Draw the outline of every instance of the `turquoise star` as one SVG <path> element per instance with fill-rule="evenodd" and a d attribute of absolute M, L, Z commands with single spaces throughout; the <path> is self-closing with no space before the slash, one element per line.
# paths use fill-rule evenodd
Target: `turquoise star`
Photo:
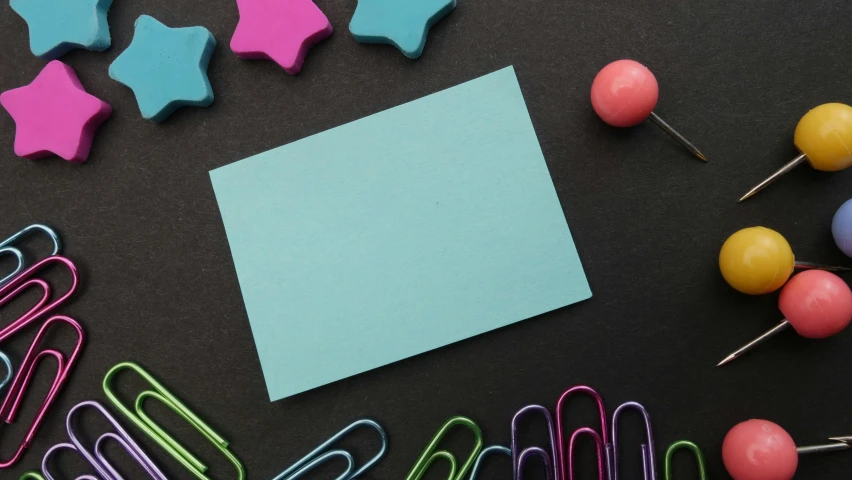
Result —
<path fill-rule="evenodd" d="M 10 4 L 12 9 L 25 20 L 29 28 L 30 48 L 34 55 L 46 59 L 55 59 L 76 48 L 81 48 L 96 51 L 105 51 L 111 44 L 107 14 L 113 0 L 11 0 Z"/>
<path fill-rule="evenodd" d="M 210 32 L 204 27 L 169 28 L 152 17 L 143 14 L 137 20 L 133 39 L 129 47 L 116 58 L 109 68 L 110 77 L 133 90 L 143 117 L 158 122 L 165 120 L 180 107 L 187 106 L 208 107 L 215 97 L 207 75 L 208 64 L 216 45 L 216 41 Z"/>
<path fill-rule="evenodd" d="M 360 43 L 381 43 L 394 45 L 408 57 L 414 59 L 419 58 L 423 51 L 429 29 L 456 7 L 456 0 L 358 0 L 356 10 L 350 23 L 350 31 Z"/>

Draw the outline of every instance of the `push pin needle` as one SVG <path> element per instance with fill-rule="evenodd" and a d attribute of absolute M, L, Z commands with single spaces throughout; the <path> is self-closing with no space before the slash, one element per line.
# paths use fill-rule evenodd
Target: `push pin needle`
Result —
<path fill-rule="evenodd" d="M 770 184 L 799 165 L 807 161 L 814 169 L 828 172 L 839 171 L 852 166 L 852 154 L 847 145 L 852 145 L 852 107 L 838 103 L 830 103 L 821 105 L 811 110 L 799 121 L 794 134 L 794 144 L 801 154 L 764 180 L 739 199 L 739 203 L 746 200 L 762 190 Z"/>
<path fill-rule="evenodd" d="M 655 113 L 652 111 L 648 117 L 659 127 L 671 137 L 698 158 L 706 162 L 707 158 L 688 140 L 682 135 L 675 130 L 667 123 Z"/>

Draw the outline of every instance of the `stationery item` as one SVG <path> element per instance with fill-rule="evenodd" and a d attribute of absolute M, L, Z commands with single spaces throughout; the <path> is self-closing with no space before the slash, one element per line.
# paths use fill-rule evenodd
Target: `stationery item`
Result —
<path fill-rule="evenodd" d="M 694 443 L 689 441 L 681 440 L 670 445 L 665 454 L 664 469 L 664 480 L 673 480 L 672 467 L 674 454 L 679 450 L 685 450 L 689 451 L 694 455 L 697 465 L 699 476 L 699 480 L 707 480 L 706 463 L 704 456 L 700 448 Z"/>
<path fill-rule="evenodd" d="M 60 256 L 49 256 L 33 265 L 4 285 L 0 289 L 0 307 L 8 303 L 24 292 L 34 288 L 40 289 L 42 296 L 32 307 L 11 323 L 0 329 L 0 342 L 7 339 L 25 327 L 37 320 L 42 318 L 66 302 L 76 291 L 79 285 L 79 279 L 76 266 L 67 258 Z M 71 281 L 67 291 L 61 295 L 54 297 L 51 286 L 44 280 L 35 276 L 41 271 L 53 265 L 64 265 L 70 273 Z"/>
<path fill-rule="evenodd" d="M 280 399 L 587 299 L 591 294 L 512 67 L 479 79 L 212 171 L 211 175 L 271 400 Z"/>
<path fill-rule="evenodd" d="M 772 422 L 764 420 L 753 419 L 738 424 L 730 430 L 723 441 L 722 454 L 724 464 L 730 476 L 735 480 L 792 480 L 798 467 L 798 455 L 803 454 L 839 451 L 852 448 L 852 437 L 834 437 L 829 439 L 832 443 L 817 446 L 797 447 L 791 436 L 780 426 Z M 754 452 L 761 452 L 757 456 Z"/>
<path fill-rule="evenodd" d="M 463 480 L 474 463 L 478 458 L 483 446 L 483 438 L 481 430 L 471 419 L 461 416 L 450 417 L 438 431 L 428 444 L 415 463 L 410 472 L 406 475 L 405 480 L 420 480 L 428 470 L 432 463 L 439 459 L 446 460 L 449 464 L 450 473 L 447 480 Z M 456 457 L 451 453 L 445 450 L 437 450 L 439 444 L 448 431 L 457 426 L 463 426 L 471 430 L 474 436 L 475 443 L 471 453 L 460 468 Z"/>
<path fill-rule="evenodd" d="M 615 127 L 633 127 L 649 118 L 659 127 L 699 159 L 704 161 L 708 160 L 695 146 L 663 120 L 653 111 L 657 104 L 659 93 L 659 86 L 653 73 L 645 66 L 633 60 L 618 60 L 607 65 L 598 73 L 592 84 L 591 99 L 593 109 L 604 122 Z"/>
<path fill-rule="evenodd" d="M 852 145 L 852 107 L 839 103 L 827 103 L 810 110 L 799 122 L 794 133 L 794 144 L 801 154 L 753 188 L 738 201 L 741 202 L 751 197 L 779 178 L 799 165 L 807 161 L 813 169 L 830 172 L 844 170 L 852 165 L 852 153 L 847 145 Z"/>
<path fill-rule="evenodd" d="M 167 480 L 167 478 L 136 442 L 101 403 L 94 401 L 85 401 L 78 404 L 70 410 L 66 418 L 66 427 L 71 443 L 61 443 L 48 450 L 42 461 L 42 471 L 48 480 L 54 480 L 55 478 L 50 469 L 51 458 L 57 452 L 65 449 L 74 451 L 81 455 L 104 480 L 123 480 L 123 478 L 107 458 L 104 452 L 104 447 L 107 441 L 114 441 L 124 449 L 146 472 L 154 480 Z M 113 427 L 114 431 L 105 433 L 98 437 L 92 448 L 86 447 L 76 431 L 75 424 L 75 415 L 80 411 L 87 408 L 97 410 Z"/>
<path fill-rule="evenodd" d="M 74 49 L 83 49 L 95 51 L 104 51 L 111 45 L 107 16 L 112 0 L 69 1 L 65 0 L 10 0 L 10 7 L 24 19 L 28 26 L 30 48 L 33 54 L 46 60 L 55 59 Z"/>
<path fill-rule="evenodd" d="M 206 28 L 199 26 L 171 29 L 149 15 L 142 15 L 136 20 L 134 37 L 128 48 L 119 55 L 108 68 L 110 77 L 133 90 L 143 118 L 158 122 L 162 122 L 178 109 L 185 106 L 207 107 L 213 103 L 214 95 L 207 74 L 208 64 L 216 45 L 216 40 Z"/>
<path fill-rule="evenodd" d="M 555 480 L 559 478 L 559 456 L 557 450 L 556 436 L 552 417 L 549 411 L 544 407 L 540 405 L 529 405 L 520 409 L 514 416 L 511 423 L 511 448 L 513 463 L 513 480 L 521 480 L 523 477 L 524 465 L 531 457 L 536 456 L 540 457 L 545 465 L 548 479 Z M 547 426 L 550 443 L 550 453 L 539 447 L 528 447 L 522 450 L 519 445 L 518 432 L 518 425 L 521 419 L 532 413 L 540 413 L 544 418 Z"/>
<path fill-rule="evenodd" d="M 450 13 L 456 6 L 456 0 L 413 0 L 401 2 L 397 0 L 358 0 L 356 9 L 349 26 L 351 32 L 357 41 L 364 43 L 390 44 L 399 49 L 403 54 L 412 59 L 416 59 L 421 56 L 425 46 L 428 33 L 432 26 Z"/>
<path fill-rule="evenodd" d="M 642 417 L 645 425 L 646 441 L 641 446 L 644 476 L 644 480 L 653 480 L 657 479 L 654 440 L 649 413 L 644 406 L 636 402 L 624 402 L 614 411 L 611 424 L 612 434 L 611 433 L 612 445 L 612 480 L 619 480 L 619 460 L 618 421 L 621 414 L 628 410 L 636 410 Z"/>
<path fill-rule="evenodd" d="M 0 256 L 5 254 L 15 256 L 17 260 L 17 265 L 13 271 L 8 275 L 0 280 L 0 288 L 16 276 L 26 267 L 27 263 L 21 251 L 13 246 L 18 244 L 21 239 L 37 231 L 40 231 L 47 235 L 52 242 L 53 248 L 50 255 L 55 256 L 60 254 L 62 248 L 62 244 L 60 239 L 56 232 L 49 226 L 41 224 L 32 224 L 19 231 L 1 242 L 0 243 Z"/>
<path fill-rule="evenodd" d="M 508 456 L 511 460 L 512 453 L 511 449 L 503 446 L 496 445 L 487 447 L 481 450 L 471 471 L 470 480 L 478 480 L 481 471 L 483 467 L 482 466 L 484 459 L 490 456 L 498 454 Z"/>
<path fill-rule="evenodd" d="M 818 269 L 836 272 L 850 271 L 850 268 L 821 265 L 809 262 L 797 262 L 789 243 L 780 233 L 765 227 L 748 227 L 738 231 L 727 239 L 720 250 L 719 261 L 720 271 L 727 282 L 735 289 L 745 294 L 760 295 L 772 292 L 782 287 L 793 273 L 794 269 Z"/>
<path fill-rule="evenodd" d="M 836 334 L 846 328 L 852 319 L 852 291 L 844 281 L 832 273 L 820 270 L 809 270 L 794 276 L 782 289 L 779 298 L 779 308 L 786 317 L 780 324 L 726 357 L 716 366 L 722 366 L 736 359 L 763 342 L 791 326 L 803 337 L 813 339 L 822 339 Z"/>
<path fill-rule="evenodd" d="M 211 480 L 206 474 L 208 467 L 179 443 L 144 412 L 143 405 L 145 399 L 154 399 L 159 401 L 183 418 L 218 449 L 236 469 L 238 480 L 245 480 L 245 471 L 241 461 L 228 449 L 229 443 L 194 413 L 150 374 L 137 364 L 130 362 L 122 362 L 113 367 L 106 375 L 103 382 L 103 388 L 107 397 L 119 411 L 160 446 L 199 480 Z M 115 394 L 111 385 L 114 378 L 117 374 L 126 369 L 134 371 L 152 387 L 138 394 L 134 402 L 134 410 L 129 409 Z"/>
<path fill-rule="evenodd" d="M 309 48 L 331 36 L 333 29 L 325 14 L 310 0 L 237 0 L 240 18 L 229 47 L 240 57 L 246 59 L 269 59 L 275 62 L 288 73 L 292 75 L 299 73 Z"/>
<path fill-rule="evenodd" d="M 24 473 L 18 480 L 46 480 L 44 476 L 40 472 L 34 471 L 30 471 Z M 78 477 L 78 480 L 90 480 L 85 477 Z M 93 480 L 100 480 L 95 478 Z"/>
<path fill-rule="evenodd" d="M 86 92 L 73 69 L 60 61 L 54 60 L 47 64 L 29 85 L 6 91 L 0 94 L 0 103 L 15 121 L 16 127 L 14 150 L 16 155 L 32 160 L 54 155 L 75 163 L 84 163 L 88 158 L 96 130 L 112 113 L 111 107 L 105 102 Z"/>
<path fill-rule="evenodd" d="M 344 458 L 348 464 L 346 470 L 336 478 L 340 480 L 353 480 L 361 476 L 373 467 L 385 455 L 388 444 L 388 439 L 385 430 L 375 421 L 368 419 L 363 419 L 357 421 L 340 431 L 272 480 L 294 480 L 305 478 L 317 467 L 327 461 L 337 458 Z M 329 450 L 330 445 L 337 442 L 344 436 L 361 427 L 370 427 L 379 433 L 381 444 L 379 452 L 370 460 L 357 470 L 355 470 L 355 459 L 348 451 L 341 449 Z"/>
<path fill-rule="evenodd" d="M 11 380 L 14 372 L 13 367 L 9 358 L 4 352 L 0 351 L 0 362 L 2 362 L 5 370 L 5 374 L 2 381 L 0 381 L 0 393 L 2 393 Z"/>
<path fill-rule="evenodd" d="M 832 228 L 833 237 L 839 249 L 848 256 L 852 258 L 852 200 L 847 200 L 837 211 L 833 217 Z"/>
<path fill-rule="evenodd" d="M 601 395 L 591 387 L 583 385 L 579 385 L 570 388 L 563 393 L 558 400 L 556 409 L 557 439 L 558 450 L 560 459 L 559 464 L 561 476 L 561 480 L 574 480 L 574 455 L 577 442 L 583 436 L 589 436 L 594 442 L 597 454 L 598 472 L 599 480 L 609 479 L 611 475 L 610 467 L 612 463 L 612 447 L 608 435 L 606 409 Z M 565 404 L 569 398 L 578 394 L 586 394 L 594 399 L 600 418 L 600 433 L 589 427 L 583 427 L 574 431 L 570 437 L 567 450 L 564 441 L 565 437 L 564 424 L 564 414 Z"/>
<path fill-rule="evenodd" d="M 53 316 L 44 322 L 34 339 L 18 370 L 0 407 L 0 415 L 5 423 L 13 423 L 16 415 L 23 401 L 27 387 L 31 385 L 32 377 L 40 362 L 51 356 L 56 360 L 58 367 L 51 387 L 45 399 L 42 403 L 29 429 L 12 457 L 5 461 L 0 461 L 0 468 L 7 468 L 16 464 L 21 458 L 24 452 L 32 443 L 50 408 L 53 404 L 67 381 L 70 372 L 77 360 L 83 345 L 85 336 L 82 328 L 74 319 L 64 316 Z M 55 349 L 43 347 L 44 338 L 48 330 L 55 325 L 64 323 L 70 326 L 77 332 L 77 339 L 74 349 L 68 356 Z"/>

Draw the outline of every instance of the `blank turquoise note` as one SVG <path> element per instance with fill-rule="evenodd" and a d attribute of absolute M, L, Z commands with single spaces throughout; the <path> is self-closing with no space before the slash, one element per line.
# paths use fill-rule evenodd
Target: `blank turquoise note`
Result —
<path fill-rule="evenodd" d="M 591 292 L 545 162 L 513 69 L 509 67 L 475 80 L 212 171 L 211 175 L 271 400 L 277 400 L 587 299 Z"/>

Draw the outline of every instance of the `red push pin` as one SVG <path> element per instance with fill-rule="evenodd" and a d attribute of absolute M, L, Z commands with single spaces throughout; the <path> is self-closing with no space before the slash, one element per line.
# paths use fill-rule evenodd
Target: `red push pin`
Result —
<path fill-rule="evenodd" d="M 835 274 L 821 270 L 808 270 L 792 277 L 782 289 L 779 299 L 779 308 L 786 318 L 777 326 L 736 351 L 720 362 L 717 366 L 721 366 L 734 360 L 761 343 L 790 326 L 801 336 L 812 339 L 823 339 L 838 333 L 847 327 L 852 319 L 852 291 L 846 283 Z"/>
<path fill-rule="evenodd" d="M 659 90 L 657 80 L 651 71 L 643 65 L 633 60 L 618 60 L 607 65 L 598 73 L 593 82 L 591 93 L 592 106 L 597 114 L 605 123 L 617 127 L 629 127 L 637 125 L 649 118 L 664 131 L 701 160 L 707 161 L 706 157 L 690 142 L 653 112 L 658 100 Z"/>
<path fill-rule="evenodd" d="M 834 443 L 814 446 L 797 447 L 791 436 L 780 426 L 770 421 L 753 419 L 739 424 L 732 428 L 725 437 L 722 448 L 723 461 L 730 476 L 735 480 L 789 480 L 793 478 L 797 469 L 799 454 L 818 453 L 852 449 L 852 437 L 836 437 L 828 439 Z"/>

